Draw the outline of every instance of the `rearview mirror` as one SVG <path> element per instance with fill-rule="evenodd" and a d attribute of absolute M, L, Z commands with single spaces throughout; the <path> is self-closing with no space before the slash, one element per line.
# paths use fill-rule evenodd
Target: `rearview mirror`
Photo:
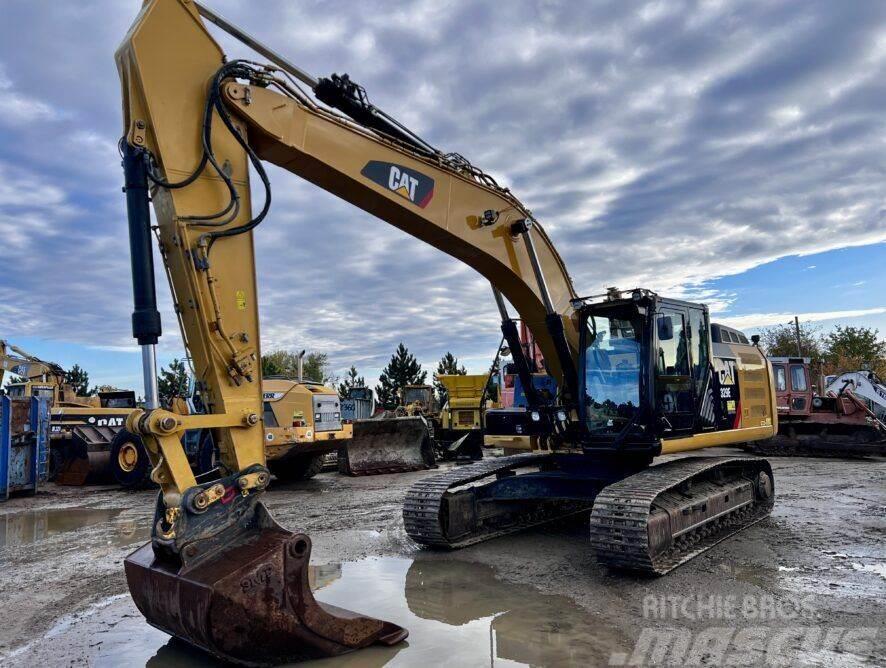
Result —
<path fill-rule="evenodd" d="M 670 316 L 659 316 L 657 323 L 657 332 L 659 341 L 668 341 L 674 339 L 674 331 L 673 322 Z"/>

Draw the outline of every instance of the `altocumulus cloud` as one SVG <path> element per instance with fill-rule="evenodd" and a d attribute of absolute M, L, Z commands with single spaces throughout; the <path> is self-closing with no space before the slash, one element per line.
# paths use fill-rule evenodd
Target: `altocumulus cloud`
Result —
<path fill-rule="evenodd" d="M 372 100 L 445 150 L 461 152 L 512 188 L 543 222 L 567 261 L 579 292 L 599 292 L 604 286 L 641 284 L 665 291 L 702 296 L 727 310 L 730 296 L 712 292 L 704 283 L 785 256 L 886 240 L 886 216 L 883 209 L 886 4 L 873 2 L 620 2 L 524 1 L 304 2 L 215 0 L 212 6 L 316 74 L 346 71 L 367 87 Z M 112 53 L 141 3 L 115 0 L 49 4 L 7 0 L 0 34 L 0 317 L 5 336 L 30 335 L 108 347 L 129 346 L 130 292 L 121 182 L 114 144 L 120 131 L 119 93 Z M 274 207 L 257 235 L 265 347 L 301 346 L 329 351 L 335 366 L 380 366 L 400 339 L 428 362 L 449 349 L 460 356 L 483 358 L 499 338 L 488 286 L 459 263 L 281 171 L 273 169 Z M 166 331 L 175 329 L 168 298 L 164 298 Z M 174 334 L 164 340 L 170 353 L 181 343 Z M 223 39 L 235 55 L 243 52 Z"/>

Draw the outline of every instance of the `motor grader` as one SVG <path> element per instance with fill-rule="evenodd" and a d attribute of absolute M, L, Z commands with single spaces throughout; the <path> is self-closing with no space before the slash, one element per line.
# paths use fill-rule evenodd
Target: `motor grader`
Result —
<path fill-rule="evenodd" d="M 271 480 L 264 449 L 254 234 L 271 209 L 271 185 L 264 162 L 276 164 L 465 263 L 488 281 L 528 401 L 525 409 L 486 411 L 486 427 L 491 433 L 545 435 L 551 450 L 490 459 L 425 476 L 410 489 L 403 510 L 406 532 L 421 545 L 451 550 L 590 509 L 591 548 L 605 566 L 661 575 L 768 515 L 774 503 L 774 480 L 767 460 L 749 457 L 683 457 L 652 465 L 656 457 L 772 437 L 777 425 L 770 366 L 757 347 L 745 343 L 713 344 L 707 307 L 638 289 L 582 297 L 576 292 L 563 261 L 539 222 L 515 195 L 458 153 L 440 151 L 370 102 L 366 91 L 344 74 L 316 79 L 195 0 L 147 0 L 116 54 L 123 92 L 124 136 L 121 140 L 134 290 L 133 334 L 143 349 L 146 406 L 129 417 L 128 426 L 144 437 L 159 488 L 151 541 L 125 559 L 126 577 L 135 603 L 152 625 L 231 662 L 265 664 L 341 654 L 371 645 L 400 643 L 408 632 L 397 625 L 316 602 L 308 587 L 309 536 L 279 526 L 259 499 Z M 187 346 L 206 393 L 207 414 L 179 416 L 158 407 L 155 350 L 161 330 L 154 282 L 150 206 L 155 212 L 162 258 Z M 214 478 L 195 479 L 180 444 L 182 431 L 209 427 L 219 434 L 220 464 Z M 538 400 L 508 301 L 535 336 L 559 392 L 553 403 Z M 265 63 L 227 58 L 206 27 L 208 20 L 256 51 Z M 258 177 L 260 205 L 252 206 L 251 168 Z M 712 372 L 728 352 L 729 377 Z"/>

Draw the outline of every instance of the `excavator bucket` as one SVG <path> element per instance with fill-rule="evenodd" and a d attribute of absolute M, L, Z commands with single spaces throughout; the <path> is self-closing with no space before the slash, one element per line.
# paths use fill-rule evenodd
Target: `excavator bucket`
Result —
<path fill-rule="evenodd" d="M 358 420 L 354 422 L 353 437 L 346 446 L 340 449 L 338 460 L 340 473 L 351 476 L 406 472 L 427 469 L 435 467 L 435 458 L 430 428 L 424 417 L 414 416 Z"/>
<path fill-rule="evenodd" d="M 125 559 L 126 578 L 135 603 L 151 625 L 227 661 L 243 665 L 264 666 L 340 655 L 374 644 L 393 645 L 403 640 L 409 632 L 399 626 L 315 601 L 309 586 L 310 539 L 306 534 L 286 531 L 275 522 L 261 503 L 256 503 L 236 520 L 237 526 L 216 537 L 196 541 L 183 549 L 181 564 L 172 563 L 162 549 L 148 543 Z"/>

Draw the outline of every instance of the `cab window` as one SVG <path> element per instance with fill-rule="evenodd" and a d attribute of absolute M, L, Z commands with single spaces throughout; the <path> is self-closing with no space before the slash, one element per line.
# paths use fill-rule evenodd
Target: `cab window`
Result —
<path fill-rule="evenodd" d="M 802 392 L 807 390 L 807 385 L 805 368 L 800 365 L 791 365 L 791 384 L 794 391 Z"/>
<path fill-rule="evenodd" d="M 706 318 L 703 309 L 692 309 L 689 313 L 689 317 L 691 332 L 691 339 L 693 378 L 696 385 L 696 395 L 700 396 L 706 387 L 710 363 L 708 347 L 708 334 Z"/>
<path fill-rule="evenodd" d="M 271 406 L 270 402 L 266 401 L 263 404 L 263 420 L 265 428 L 274 428 L 279 427 L 276 417 Z"/>
<path fill-rule="evenodd" d="M 774 366 L 775 378 L 776 392 L 783 392 L 787 390 L 786 372 L 784 367 L 779 365 L 780 366 Z"/>
<path fill-rule="evenodd" d="M 658 315 L 658 343 L 657 368 L 659 376 L 689 376 L 689 360 L 683 314 L 668 313 Z"/>

